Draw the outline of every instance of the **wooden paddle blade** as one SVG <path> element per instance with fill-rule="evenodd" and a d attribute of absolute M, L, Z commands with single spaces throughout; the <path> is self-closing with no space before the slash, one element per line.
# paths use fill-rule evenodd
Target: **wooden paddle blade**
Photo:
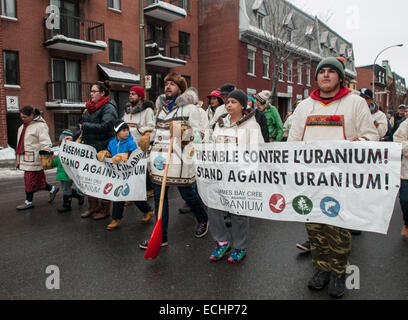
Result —
<path fill-rule="evenodd" d="M 158 255 L 161 247 L 162 239 L 162 222 L 161 218 L 157 220 L 157 221 L 151 236 L 144 257 L 146 259 L 155 259 Z"/>

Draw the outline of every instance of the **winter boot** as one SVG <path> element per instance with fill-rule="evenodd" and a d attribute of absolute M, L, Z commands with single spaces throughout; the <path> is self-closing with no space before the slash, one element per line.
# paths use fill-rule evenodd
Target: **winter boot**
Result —
<path fill-rule="evenodd" d="M 101 208 L 100 212 L 93 217 L 94 220 L 100 220 L 106 218 L 110 216 L 110 205 L 111 201 L 103 199 L 102 198 L 101 203 L 102 208 Z"/>
<path fill-rule="evenodd" d="M 144 215 L 142 219 L 141 220 L 142 223 L 146 223 L 150 221 L 155 215 L 154 211 L 152 210 L 146 213 L 144 213 Z"/>
<path fill-rule="evenodd" d="M 59 207 L 58 212 L 61 213 L 67 212 L 72 210 L 71 205 L 71 203 L 72 197 L 67 195 L 63 195 L 63 204 L 62 208 L 60 208 Z"/>
<path fill-rule="evenodd" d="M 79 194 L 76 189 L 72 189 L 72 197 L 77 199 L 79 205 L 83 205 L 84 204 L 85 196 Z"/>
<path fill-rule="evenodd" d="M 101 209 L 101 208 L 99 205 L 99 199 L 97 198 L 88 196 L 89 209 L 81 215 L 81 218 L 87 218 L 94 214 L 95 213 L 99 212 Z"/>

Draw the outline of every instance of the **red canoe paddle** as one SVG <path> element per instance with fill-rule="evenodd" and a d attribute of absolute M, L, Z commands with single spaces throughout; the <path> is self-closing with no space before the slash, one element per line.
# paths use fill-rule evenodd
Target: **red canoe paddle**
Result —
<path fill-rule="evenodd" d="M 161 189 L 160 199 L 157 220 L 156 224 L 154 228 L 147 247 L 144 257 L 146 259 L 155 259 L 158 255 L 161 247 L 162 239 L 162 213 L 165 191 L 168 171 L 170 163 L 173 145 L 173 135 L 171 134 L 170 142 L 165 168 Z"/>

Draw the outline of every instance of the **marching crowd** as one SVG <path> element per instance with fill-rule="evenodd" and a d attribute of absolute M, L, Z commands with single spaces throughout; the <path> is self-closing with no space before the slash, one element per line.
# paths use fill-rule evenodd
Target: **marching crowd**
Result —
<path fill-rule="evenodd" d="M 186 79 L 177 73 L 169 73 L 164 80 L 164 92 L 154 103 L 145 99 L 145 90 L 138 86 L 130 88 L 129 99 L 123 118 L 119 120 L 116 103 L 110 99 L 110 82 L 96 82 L 91 87 L 90 96 L 76 133 L 65 129 L 58 140 L 76 141 L 94 147 L 98 153 L 99 162 L 111 157 L 113 163 L 126 162 L 131 152 L 139 148 L 148 154 L 149 162 L 146 187 L 147 191 L 154 196 L 154 209 L 145 201 L 133 202 L 143 214 L 142 223 L 150 222 L 159 211 L 162 183 L 166 186 L 162 201 L 162 247 L 168 246 L 168 230 L 169 214 L 168 191 L 171 186 L 176 186 L 185 204 L 180 213 L 191 211 L 196 219 L 195 237 L 200 238 L 205 236 L 209 230 L 215 242 L 215 248 L 209 256 L 211 261 L 219 261 L 230 252 L 227 262 L 238 263 L 246 256 L 249 230 L 249 218 L 210 208 L 206 208 L 198 193 L 195 178 L 195 171 L 191 159 L 195 144 L 204 143 L 241 145 L 288 141 L 344 140 L 353 141 L 395 141 L 403 144 L 403 158 L 401 176 L 400 202 L 404 217 L 402 236 L 408 239 L 408 121 L 404 121 L 408 113 L 408 109 L 402 104 L 395 115 L 385 115 L 374 102 L 371 90 L 365 88 L 355 92 L 344 86 L 345 65 L 342 58 L 329 57 L 322 60 L 317 67 L 315 76 L 319 87 L 306 99 L 295 103 L 292 111 L 288 113 L 283 122 L 276 107 L 271 104 L 271 91 L 264 90 L 251 97 L 228 82 L 208 94 L 207 106 L 200 101 L 196 89 L 188 87 Z M 59 188 L 46 183 L 44 168 L 57 167 L 57 181 L 61 182 L 64 203 L 58 212 L 70 212 L 72 198 L 77 198 L 80 205 L 84 202 L 84 196 L 64 171 L 58 157 L 52 157 L 51 149 L 52 145 L 47 126 L 37 109 L 27 106 L 19 110 L 23 124 L 18 130 L 17 167 L 24 172 L 26 201 L 16 209 L 21 210 L 32 208 L 34 192 L 46 189 L 50 194 L 49 202 L 53 201 Z M 351 232 L 359 232 L 324 224 L 306 223 L 308 241 L 297 246 L 302 249 L 311 252 L 314 272 L 307 285 L 311 290 L 321 290 L 327 286 L 330 296 L 341 297 L 345 291 L 345 272 L 348 265 L 352 239 Z M 112 220 L 105 229 L 116 230 L 120 226 L 125 206 L 130 203 L 114 202 L 111 209 L 110 201 L 88 196 L 88 210 L 82 214 L 82 218 L 104 219 L 112 215 Z M 166 159 L 167 151 L 172 148 L 172 161 L 167 164 L 165 180 L 163 166 L 155 159 Z M 146 250 L 150 240 L 143 240 L 138 246 Z M 178 132 L 178 140 L 170 139 L 174 132 Z"/>

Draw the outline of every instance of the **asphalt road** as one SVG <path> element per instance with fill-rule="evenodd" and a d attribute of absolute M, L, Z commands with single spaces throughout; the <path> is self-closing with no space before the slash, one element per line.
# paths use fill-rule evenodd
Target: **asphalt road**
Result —
<path fill-rule="evenodd" d="M 162 249 L 156 260 L 144 260 L 144 251 L 137 246 L 141 240 L 149 238 L 154 226 L 153 222 L 146 225 L 140 224 L 142 213 L 134 206 L 126 207 L 123 222 L 119 230 L 109 232 L 104 229 L 111 219 L 96 221 L 89 219 L 81 219 L 80 215 L 87 206 L 79 207 L 77 201 L 73 199 L 73 211 L 61 214 L 56 211 L 62 202 L 62 191 L 58 194 L 54 203 L 48 204 L 48 192 L 36 193 L 34 198 L 35 208 L 20 213 L 14 208 L 24 200 L 24 188 L 22 178 L 0 182 L 0 253 L 0 299 L 12 300 L 29 299 L 108 299 L 157 300 L 284 300 L 331 299 L 325 290 L 314 293 L 307 288 L 307 282 L 313 273 L 310 254 L 301 254 L 294 243 L 306 240 L 304 224 L 251 219 L 248 252 L 246 259 L 239 265 L 228 264 L 225 259 L 215 264 L 208 259 L 215 245 L 209 234 L 200 240 L 194 237 L 196 222 L 192 214 L 179 215 L 178 210 L 183 204 L 176 188 L 171 188 L 170 199 L 169 246 Z M 400 207 L 397 203 L 387 236 L 371 233 L 364 233 L 353 238 L 353 247 L 350 263 L 358 267 L 360 278 L 360 289 L 348 290 L 343 299 L 359 300 L 376 299 L 408 299 L 408 260 L 407 255 L 408 243 L 400 238 L 402 222 Z M 55 269 L 46 273 L 48 266 L 57 266 L 59 271 L 60 289 L 47 289 L 47 279 L 51 276 L 56 276 Z M 55 174 L 47 174 L 48 182 L 55 183 Z"/>

